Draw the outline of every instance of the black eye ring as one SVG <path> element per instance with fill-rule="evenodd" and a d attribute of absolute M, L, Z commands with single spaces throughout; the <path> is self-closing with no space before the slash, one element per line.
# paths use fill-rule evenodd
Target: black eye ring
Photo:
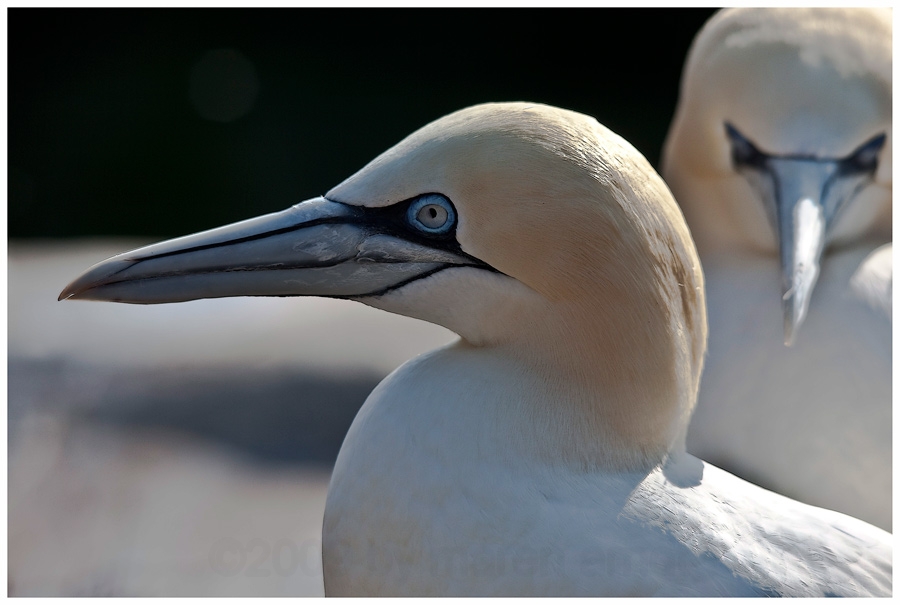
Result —
<path fill-rule="evenodd" d="M 883 133 L 873 137 L 861 145 L 848 156 L 840 160 L 840 167 L 842 172 L 847 173 L 874 173 L 878 166 L 879 154 L 885 143 L 886 135 Z"/>
<path fill-rule="evenodd" d="M 456 212 L 451 202 L 443 195 L 433 193 L 420 196 L 411 203 L 407 210 L 407 222 L 417 230 L 430 234 L 445 234 L 451 231 L 456 223 Z"/>
<path fill-rule="evenodd" d="M 725 127 L 726 133 L 731 145 L 732 161 L 735 167 L 748 166 L 759 168 L 765 165 L 768 158 L 766 154 L 758 150 L 754 144 L 748 139 L 729 122 L 725 122 Z"/>

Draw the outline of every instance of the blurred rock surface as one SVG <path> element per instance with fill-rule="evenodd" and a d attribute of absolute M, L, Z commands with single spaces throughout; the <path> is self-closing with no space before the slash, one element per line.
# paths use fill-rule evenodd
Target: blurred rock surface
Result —
<path fill-rule="evenodd" d="M 323 594 L 321 574 L 321 521 L 330 470 L 347 427 L 368 393 L 383 376 L 410 357 L 450 341 L 454 336 L 444 329 L 349 302 L 320 299 L 239 298 L 150 306 L 55 300 L 60 290 L 89 265 L 147 242 L 96 240 L 77 242 L 10 242 L 8 260 L 9 595 L 14 596 L 294 596 Z"/>

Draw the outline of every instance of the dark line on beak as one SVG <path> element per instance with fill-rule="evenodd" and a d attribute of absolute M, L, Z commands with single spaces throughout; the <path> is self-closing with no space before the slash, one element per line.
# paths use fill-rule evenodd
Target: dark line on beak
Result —
<path fill-rule="evenodd" d="M 490 271 L 505 276 L 505 274 L 485 263 L 479 261 L 479 264 L 446 264 L 408 279 L 374 292 L 356 295 L 340 295 L 328 296 L 331 298 L 353 300 L 357 300 L 363 298 L 381 296 L 395 290 L 402 288 L 415 281 L 429 277 L 447 269 L 456 268 L 473 268 Z"/>

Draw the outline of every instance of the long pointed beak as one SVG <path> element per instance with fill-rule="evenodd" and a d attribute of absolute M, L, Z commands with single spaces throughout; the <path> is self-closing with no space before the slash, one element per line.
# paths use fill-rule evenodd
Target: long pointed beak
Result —
<path fill-rule="evenodd" d="M 335 202 L 320 197 L 305 201 L 286 210 L 160 243 L 115 256 L 92 267 L 65 288 L 58 299 L 82 299 L 137 303 L 162 303 L 231 296 L 301 296 L 305 295 L 356 298 L 379 295 L 451 266 L 477 266 L 480 262 L 462 253 L 405 239 L 387 224 L 383 230 L 370 213 L 374 210 Z"/>
<path fill-rule="evenodd" d="M 805 319 L 811 298 L 820 270 L 819 264 L 825 238 L 825 222 L 821 206 L 811 199 L 807 197 L 799 200 L 793 205 L 791 218 L 782 219 L 781 252 L 782 282 L 785 344 L 789 346 L 793 344 L 797 332 Z"/>
<path fill-rule="evenodd" d="M 820 272 L 820 262 L 831 217 L 839 204 L 826 204 L 828 196 L 828 185 L 837 170 L 836 163 L 809 160 L 783 159 L 772 159 L 770 164 L 775 186 L 774 192 L 775 198 L 774 208 L 779 242 L 782 279 L 782 302 L 784 318 L 784 341 L 787 346 L 792 345 L 807 314 L 813 291 Z"/>

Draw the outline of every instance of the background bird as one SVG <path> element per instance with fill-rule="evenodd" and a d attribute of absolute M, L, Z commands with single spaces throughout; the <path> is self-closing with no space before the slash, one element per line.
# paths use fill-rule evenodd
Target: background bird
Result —
<path fill-rule="evenodd" d="M 633 147 L 588 116 L 537 104 L 483 104 L 456 112 L 418 130 L 326 194 L 283 211 L 125 253 L 93 266 L 64 290 L 59 297 L 151 303 L 240 295 L 321 295 L 355 299 L 378 308 L 438 323 L 460 334 L 460 340 L 405 364 L 374 390 L 348 432 L 332 478 L 324 525 L 325 592 L 336 595 L 890 595 L 891 543 L 888 533 L 849 517 L 792 502 L 703 463 L 684 452 L 684 434 L 695 400 L 703 361 L 706 331 L 702 273 L 682 215 L 659 176 Z M 506 564 L 525 557 L 527 566 Z"/>
<path fill-rule="evenodd" d="M 696 37 L 685 65 L 679 102 L 664 150 L 663 174 L 682 208 L 697 244 L 707 277 L 710 330 L 709 353 L 697 410 L 688 437 L 688 450 L 748 479 L 802 501 L 841 511 L 891 529 L 891 156 L 891 12 L 885 9 L 732 9 L 716 14 Z"/>

